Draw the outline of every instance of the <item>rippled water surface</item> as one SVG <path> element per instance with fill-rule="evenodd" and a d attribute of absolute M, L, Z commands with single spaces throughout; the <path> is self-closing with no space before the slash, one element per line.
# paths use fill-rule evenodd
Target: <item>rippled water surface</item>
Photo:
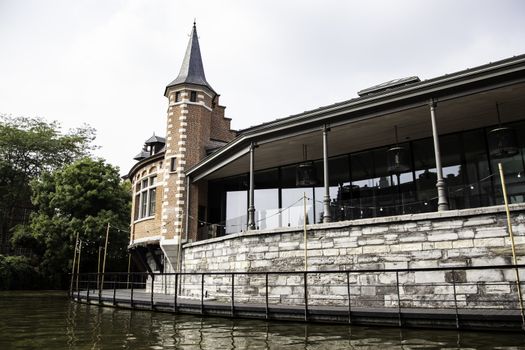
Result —
<path fill-rule="evenodd" d="M 166 314 L 143 311 L 130 311 L 71 303 L 63 292 L 0 292 L 0 349 L 228 349 L 369 349 L 525 349 L 525 334 L 508 333 L 437 331 L 388 328 L 351 327 L 342 325 L 336 325 L 264 322 L 257 320 L 238 320 Z"/>

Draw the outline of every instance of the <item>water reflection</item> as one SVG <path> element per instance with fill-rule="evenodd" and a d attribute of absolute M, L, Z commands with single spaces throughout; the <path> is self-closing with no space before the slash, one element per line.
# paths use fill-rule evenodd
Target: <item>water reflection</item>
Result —
<path fill-rule="evenodd" d="M 116 348 L 131 349 L 285 349 L 289 350 L 338 349 L 525 349 L 525 335 L 518 333 L 507 334 L 503 333 L 412 330 L 408 329 L 353 327 L 342 325 L 334 325 L 266 322 L 257 320 L 243 320 L 199 317 L 124 310 L 77 304 L 68 301 L 62 293 L 12 293 L 0 293 L 0 309 L 2 313 L 0 320 L 0 349 L 55 349 L 70 348 L 112 349 Z"/>

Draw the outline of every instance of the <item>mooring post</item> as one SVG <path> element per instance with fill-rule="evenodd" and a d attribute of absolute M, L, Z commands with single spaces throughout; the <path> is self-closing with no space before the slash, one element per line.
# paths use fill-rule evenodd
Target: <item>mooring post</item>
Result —
<path fill-rule="evenodd" d="M 204 312 L 204 273 L 202 273 L 201 276 L 201 316 Z"/>
<path fill-rule="evenodd" d="M 304 274 L 304 320 L 307 321 L 308 321 L 308 300 L 307 281 L 307 271 L 305 271 Z"/>
<path fill-rule="evenodd" d="M 152 284 L 151 282 L 151 287 L 150 300 L 151 310 L 154 310 L 154 281 L 155 275 L 153 274 L 151 274 Z"/>
<path fill-rule="evenodd" d="M 176 313 L 177 311 L 177 303 L 178 285 L 178 273 L 175 273 L 174 290 L 174 305 L 173 312 Z"/>
<path fill-rule="evenodd" d="M 235 282 L 234 284 L 235 274 L 233 273 L 231 273 L 231 315 L 233 318 L 234 314 L 234 298 L 235 292 L 234 294 L 235 288 Z"/>
<path fill-rule="evenodd" d="M 71 277 L 69 294 L 72 299 L 73 296 L 73 283 L 75 275 L 75 267 L 76 261 L 77 251 L 79 236 L 78 230 L 76 233 L 76 237 L 74 251 L 74 256 L 73 260 L 72 267 Z"/>
<path fill-rule="evenodd" d="M 265 275 L 265 295 L 266 319 L 270 318 L 269 317 L 269 297 L 268 290 L 269 292 L 268 283 L 268 272 L 266 272 Z"/>
<path fill-rule="evenodd" d="M 117 281 L 113 280 L 113 304 L 115 307 L 116 303 L 116 282 Z"/>
<path fill-rule="evenodd" d="M 131 275 L 131 283 L 130 300 L 130 307 L 133 308 L 133 304 L 134 290 L 134 276 L 131 272 L 130 277 Z"/>
<path fill-rule="evenodd" d="M 454 298 L 455 312 L 456 324 L 456 328 L 459 329 L 459 318 L 457 301 L 456 282 L 456 271 L 454 270 L 452 270 L 452 276 L 453 290 Z"/>
<path fill-rule="evenodd" d="M 348 271 L 346 272 L 347 282 L 347 286 L 348 304 L 348 323 L 351 324 L 352 324 L 351 317 L 351 299 L 350 280 L 350 272 Z"/>
<path fill-rule="evenodd" d="M 400 289 L 399 282 L 399 271 L 396 271 L 396 285 L 397 289 L 398 305 L 398 324 L 401 328 L 402 324 L 401 307 Z"/>

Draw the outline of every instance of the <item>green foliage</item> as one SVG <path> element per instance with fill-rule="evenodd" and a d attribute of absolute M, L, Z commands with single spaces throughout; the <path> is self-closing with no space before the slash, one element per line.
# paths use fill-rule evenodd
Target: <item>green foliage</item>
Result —
<path fill-rule="evenodd" d="M 37 286 L 46 287 L 45 285 L 42 285 L 43 280 L 37 269 L 34 268 L 28 258 L 20 256 L 6 256 L 0 255 L 0 290 L 17 289 L 33 289 Z"/>
<path fill-rule="evenodd" d="M 47 122 L 38 118 L 11 117 L 0 115 L 0 252 L 6 251 L 6 247 L 1 244 L 17 224 L 24 223 L 33 208 L 31 204 L 31 191 L 30 182 L 44 173 L 53 171 L 82 157 L 86 156 L 93 147 L 91 143 L 94 138 L 94 130 L 87 126 L 62 133 L 59 122 Z"/>
<path fill-rule="evenodd" d="M 128 232 L 116 228 L 127 227 L 129 222 L 130 198 L 129 185 L 121 181 L 117 168 L 107 164 L 102 160 L 84 158 L 50 174 L 46 173 L 31 183 L 33 194 L 32 200 L 37 210 L 32 214 L 30 227 L 19 227 L 14 234 L 13 243 L 18 244 L 29 245 L 35 252 L 39 252 L 39 266 L 43 274 L 52 278 L 57 278 L 71 271 L 75 239 L 77 231 L 83 242 L 81 264 L 81 271 L 96 271 L 99 244 L 105 236 L 108 222 L 114 227 L 110 229 L 110 240 L 108 248 L 108 270 L 125 270 L 127 261 L 126 247 L 129 240 Z"/>

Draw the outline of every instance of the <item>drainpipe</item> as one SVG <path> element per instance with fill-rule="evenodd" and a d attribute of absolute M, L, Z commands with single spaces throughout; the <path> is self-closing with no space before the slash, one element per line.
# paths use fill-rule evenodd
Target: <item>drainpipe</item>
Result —
<path fill-rule="evenodd" d="M 435 110 L 437 106 L 437 102 L 433 99 L 431 99 L 429 104 L 430 106 L 430 111 L 432 128 L 432 132 L 434 145 L 435 159 L 437 175 L 437 181 L 436 186 L 438 194 L 438 211 L 445 211 L 449 209 L 446 193 L 446 185 L 443 179 L 443 175 L 441 161 L 440 153 L 439 140 L 436 121 Z"/>
<path fill-rule="evenodd" d="M 327 135 L 330 130 L 325 124 L 323 130 L 323 161 L 324 183 L 324 188 L 323 209 L 324 213 L 323 214 L 323 223 L 327 223 L 332 221 L 330 207 L 329 177 L 328 156 L 328 144 Z"/>

